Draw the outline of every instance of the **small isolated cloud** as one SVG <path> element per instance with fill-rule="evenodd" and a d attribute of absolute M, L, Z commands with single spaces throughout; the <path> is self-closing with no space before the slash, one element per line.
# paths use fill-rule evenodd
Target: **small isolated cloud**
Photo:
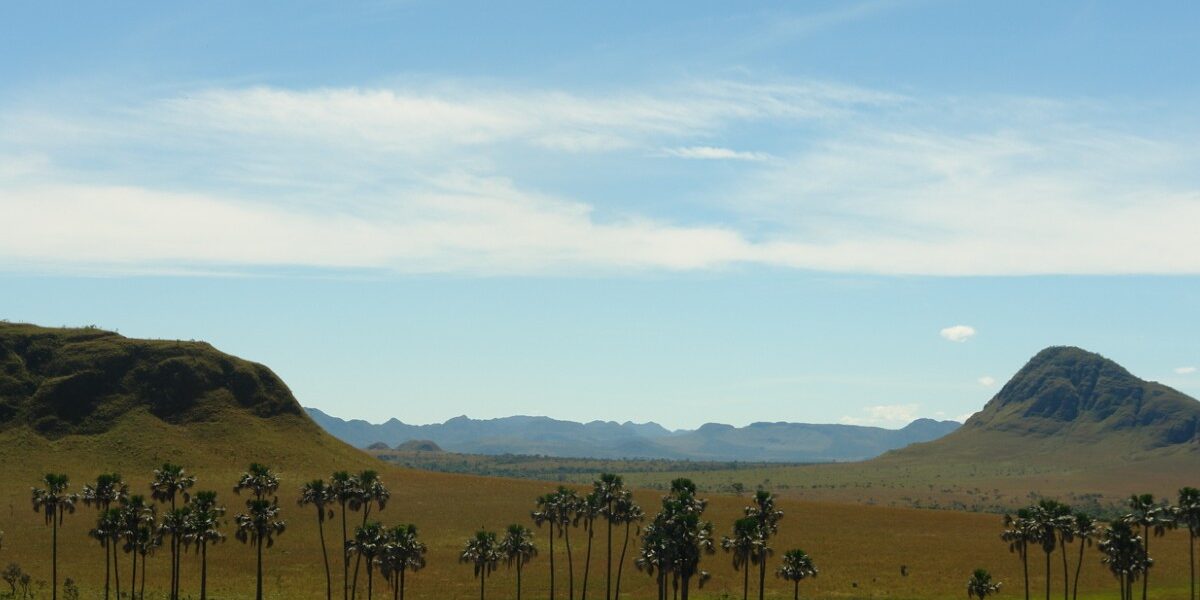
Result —
<path fill-rule="evenodd" d="M 947 327 L 940 330 L 940 335 L 945 339 L 954 342 L 964 342 L 976 335 L 976 331 L 973 327 L 965 325 L 954 325 L 956 326 Z"/>
<path fill-rule="evenodd" d="M 841 420 L 842 424 L 874 426 L 904 426 L 918 418 L 917 412 L 919 408 L 919 404 L 898 404 L 896 405 L 884 405 L 863 407 L 861 416 L 844 416 Z"/>
<path fill-rule="evenodd" d="M 1193 366 L 1186 366 L 1182 367 L 1179 367 L 1173 370 L 1175 373 L 1181 375 L 1189 375 L 1195 373 L 1197 370 L 1197 368 Z"/>
<path fill-rule="evenodd" d="M 993 377 L 984 375 L 977 380 L 979 384 L 985 387 L 991 387 L 995 385 L 997 381 Z"/>
<path fill-rule="evenodd" d="M 692 146 L 688 147 L 670 148 L 665 150 L 665 154 L 676 157 L 690 159 L 715 160 L 767 161 L 771 155 L 764 153 L 732 150 L 728 148 L 707 146 Z"/>

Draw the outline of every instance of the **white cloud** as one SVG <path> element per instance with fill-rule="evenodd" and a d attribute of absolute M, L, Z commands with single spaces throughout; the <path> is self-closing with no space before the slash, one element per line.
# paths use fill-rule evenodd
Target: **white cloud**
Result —
<path fill-rule="evenodd" d="M 770 154 L 756 152 L 738 151 L 726 148 L 707 146 L 688 146 L 690 147 L 671 148 L 664 151 L 668 155 L 681 158 L 715 160 L 762 161 L 770 160 Z"/>
<path fill-rule="evenodd" d="M 1187 375 L 1195 373 L 1197 370 L 1197 368 L 1193 366 L 1187 366 L 1174 369 L 1174 372 L 1179 375 Z"/>
<path fill-rule="evenodd" d="M 982 376 L 977 380 L 980 385 L 984 387 L 993 387 L 996 383 L 996 379 L 990 376 Z"/>
<path fill-rule="evenodd" d="M 919 404 L 898 404 L 894 405 L 887 405 L 869 406 L 862 409 L 862 416 L 845 416 L 840 420 L 843 424 L 890 427 L 904 426 L 919 418 L 917 412 L 919 408 Z"/>
<path fill-rule="evenodd" d="M 973 327 L 965 325 L 956 325 L 940 329 L 939 335 L 945 339 L 954 342 L 964 342 L 976 335 L 976 331 Z"/>

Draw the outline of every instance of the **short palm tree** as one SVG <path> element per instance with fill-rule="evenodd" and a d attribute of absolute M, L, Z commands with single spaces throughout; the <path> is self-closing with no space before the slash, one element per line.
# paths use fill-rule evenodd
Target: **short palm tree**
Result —
<path fill-rule="evenodd" d="M 375 568 L 375 559 L 381 553 L 386 542 L 383 527 L 377 522 L 369 522 L 356 529 L 354 537 L 347 546 L 346 552 L 353 553 L 360 559 L 364 559 L 366 564 L 368 600 L 373 598 L 373 575 Z"/>
<path fill-rule="evenodd" d="M 300 491 L 298 502 L 299 506 L 312 505 L 316 512 L 319 537 L 327 585 L 327 600 L 332 600 L 332 590 L 331 573 L 328 558 L 324 533 L 324 524 L 327 518 L 332 518 L 334 512 L 328 507 L 337 501 L 333 489 L 320 479 L 315 479 L 303 485 Z"/>
<path fill-rule="evenodd" d="M 1099 533 L 1094 519 L 1086 513 L 1077 511 L 1073 517 L 1072 530 L 1072 535 L 1080 544 L 1079 551 L 1072 589 L 1073 593 L 1073 598 L 1077 598 L 1079 582 L 1085 550 L 1092 545 L 1093 541 Z"/>
<path fill-rule="evenodd" d="M 341 548 L 345 548 L 349 540 L 349 534 L 347 521 L 348 507 L 353 499 L 359 495 L 357 478 L 346 471 L 333 472 L 330 478 L 330 492 L 336 502 L 340 507 L 342 538 Z M 342 551 L 343 573 L 342 585 L 343 589 L 343 600 L 349 600 L 349 554 Z"/>
<path fill-rule="evenodd" d="M 277 500 L 249 499 L 246 504 L 246 511 L 235 516 L 236 530 L 235 536 L 240 542 L 252 544 L 256 547 L 257 562 L 256 571 L 256 600 L 263 600 L 263 548 L 273 546 L 275 538 L 286 530 L 286 522 L 279 518 L 281 513 Z"/>
<path fill-rule="evenodd" d="M 758 520 L 761 540 L 758 557 L 759 573 L 759 600 L 763 600 L 765 592 L 766 564 L 766 559 L 772 551 L 769 545 L 769 538 L 778 532 L 778 524 L 784 514 L 782 510 L 777 509 L 774 496 L 767 490 L 757 490 L 753 504 L 745 508 L 745 516 Z"/>
<path fill-rule="evenodd" d="M 44 487 L 31 489 L 33 511 L 42 513 L 46 524 L 52 527 L 52 600 L 57 600 L 57 531 L 66 513 L 74 513 L 78 496 L 68 492 L 69 486 L 69 479 L 67 475 L 49 473 L 44 476 L 42 480 Z"/>
<path fill-rule="evenodd" d="M 106 473 L 98 476 L 94 485 L 88 484 L 84 486 L 80 496 L 85 505 L 97 508 L 101 518 L 114 504 L 119 502 L 128 496 L 128 486 L 117 473 Z M 105 599 L 109 598 L 110 592 L 110 578 L 111 574 L 110 561 L 115 562 L 118 549 L 106 540 L 101 542 L 106 554 Z"/>
<path fill-rule="evenodd" d="M 200 555 L 201 563 L 200 600 L 207 600 L 207 549 L 210 544 L 216 544 L 222 542 L 226 536 L 220 531 L 221 519 L 226 511 L 225 507 L 217 505 L 217 493 L 213 491 L 200 491 L 191 498 L 184 527 L 184 542 L 196 548 Z"/>
<path fill-rule="evenodd" d="M 398 600 L 403 600 L 405 592 L 405 576 L 408 571 L 417 571 L 425 567 L 426 546 L 418 539 L 416 526 L 412 525 L 401 525 L 393 528 L 387 532 L 385 543 L 379 558 L 381 573 L 390 581 L 393 591 L 393 599 Z"/>
<path fill-rule="evenodd" d="M 968 598 L 977 598 L 980 600 L 985 600 L 988 596 L 998 594 L 1002 585 L 1001 581 L 993 583 L 991 574 L 985 569 L 979 568 L 974 571 L 972 576 L 967 585 Z"/>
<path fill-rule="evenodd" d="M 1025 599 L 1030 600 L 1028 565 L 1028 554 L 1029 546 L 1040 542 L 1040 530 L 1032 513 L 1029 509 L 1021 509 L 1014 515 L 1005 514 L 1004 519 L 1004 529 L 1001 535 L 1001 539 L 1009 544 L 1009 551 L 1018 554 L 1022 562 L 1025 594 Z"/>
<path fill-rule="evenodd" d="M 188 498 L 188 490 L 197 482 L 195 477 L 187 474 L 183 467 L 169 463 L 165 463 L 159 468 L 154 470 L 153 477 L 150 485 L 152 498 L 156 501 L 167 504 L 172 512 L 177 509 L 177 500 L 180 496 L 185 503 Z M 170 600 L 178 600 L 179 594 L 179 568 L 180 540 L 177 533 L 172 533 L 169 544 L 171 560 Z"/>
<path fill-rule="evenodd" d="M 355 477 L 356 484 L 354 489 L 354 493 L 349 500 L 351 510 L 362 510 L 362 521 L 360 526 L 365 526 L 369 517 L 373 505 L 377 506 L 379 510 L 383 510 L 391 494 L 375 470 L 364 470 Z M 358 576 L 361 565 L 361 555 L 357 555 L 355 562 L 354 574 L 351 586 L 351 598 L 356 597 Z"/>
<path fill-rule="evenodd" d="M 480 600 L 485 600 L 485 589 L 486 579 L 496 568 L 501 558 L 495 532 L 479 531 L 468 541 L 459 557 L 459 562 L 472 564 L 475 577 L 480 579 Z"/>
<path fill-rule="evenodd" d="M 1149 543 L 1151 535 L 1162 536 L 1167 529 L 1174 526 L 1171 509 L 1165 503 L 1159 504 L 1152 494 L 1132 495 L 1128 501 L 1130 512 L 1121 518 L 1132 526 L 1139 526 L 1142 530 L 1142 542 L 1148 558 L 1149 555 Z M 1149 564 L 1142 576 L 1142 600 L 1146 600 L 1148 591 Z"/>
<path fill-rule="evenodd" d="M 156 512 L 154 506 L 147 504 L 143 495 L 132 495 L 123 501 L 120 508 L 122 521 L 121 534 L 123 541 L 122 550 L 130 555 L 131 564 L 130 590 L 129 595 L 131 599 L 136 597 L 138 566 L 138 558 L 147 555 L 151 548 L 147 548 L 145 553 L 138 551 L 151 543 L 150 538 L 156 537 L 155 532 Z"/>
<path fill-rule="evenodd" d="M 512 524 L 507 529 L 504 536 L 499 543 L 498 551 L 510 568 L 515 567 L 516 573 L 516 599 L 521 600 L 522 569 L 538 553 L 533 540 L 533 532 L 526 527 L 516 524 Z"/>
<path fill-rule="evenodd" d="M 1175 509 L 1174 517 L 1178 526 L 1187 528 L 1189 536 L 1190 593 L 1190 600 L 1196 600 L 1197 596 L 1196 577 L 1196 565 L 1195 550 L 1196 540 L 1200 535 L 1200 488 L 1186 487 L 1179 490 L 1178 503 Z"/>
<path fill-rule="evenodd" d="M 254 495 L 255 500 L 263 500 L 275 494 L 279 487 L 279 480 L 278 475 L 265 465 L 258 463 L 252 463 L 247 470 L 239 477 L 239 481 L 233 488 L 234 492 L 240 494 L 242 490 L 247 490 Z"/>
<path fill-rule="evenodd" d="M 625 530 L 621 553 L 618 562 L 616 581 L 613 596 L 614 600 L 620 597 L 620 587 L 631 531 L 634 524 L 639 524 L 645 517 L 643 510 L 634 500 L 632 494 L 629 490 L 623 490 L 614 505 L 612 521 L 624 525 Z M 637 531 L 640 533 L 640 524 Z"/>
<path fill-rule="evenodd" d="M 748 591 L 750 567 L 752 562 L 757 563 L 762 562 L 757 559 L 759 549 L 763 542 L 759 527 L 759 521 L 751 517 L 744 517 L 734 522 L 732 535 L 723 537 L 721 544 L 721 548 L 731 555 L 734 571 L 743 571 L 743 600 L 748 600 Z"/>
<path fill-rule="evenodd" d="M 1112 522 L 1104 532 L 1098 546 L 1103 555 L 1102 561 L 1119 581 L 1121 600 L 1133 600 L 1133 584 L 1139 577 L 1144 575 L 1153 562 L 1148 556 L 1141 536 L 1137 534 L 1128 520 L 1120 519 Z"/>
<path fill-rule="evenodd" d="M 818 570 L 810 556 L 800 549 L 794 549 L 786 552 L 783 556 L 781 563 L 776 572 L 777 576 L 794 584 L 793 600 L 798 600 L 798 586 L 802 580 L 818 576 Z"/>

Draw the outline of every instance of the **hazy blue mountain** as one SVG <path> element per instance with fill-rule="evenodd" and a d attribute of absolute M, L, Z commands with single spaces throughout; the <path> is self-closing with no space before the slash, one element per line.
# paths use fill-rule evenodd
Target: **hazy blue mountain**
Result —
<path fill-rule="evenodd" d="M 459 416 L 440 424 L 410 425 L 394 419 L 378 425 L 359 420 L 344 420 L 309 407 L 309 415 L 330 433 L 357 447 L 366 447 L 379 441 L 394 447 L 412 440 L 429 440 L 446 451 L 479 454 L 537 454 L 551 456 L 587 458 L 637 458 L 801 462 L 863 460 L 914 443 L 934 440 L 959 428 L 958 422 L 920 419 L 899 430 L 860 426 L 761 422 L 742 427 L 711 423 L 694 430 L 671 431 L 655 423 L 624 423 L 597 421 L 582 423 L 541 417 L 521 416 L 482 420 Z"/>

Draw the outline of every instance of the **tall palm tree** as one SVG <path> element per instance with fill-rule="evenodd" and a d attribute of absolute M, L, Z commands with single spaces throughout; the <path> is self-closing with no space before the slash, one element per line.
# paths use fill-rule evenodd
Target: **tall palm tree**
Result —
<path fill-rule="evenodd" d="M 153 477 L 150 485 L 152 498 L 156 501 L 167 504 L 172 512 L 177 509 L 177 498 L 181 496 L 185 503 L 188 498 L 188 490 L 195 485 L 196 478 L 186 473 L 183 467 L 169 463 L 165 463 L 159 468 L 154 470 Z M 180 540 L 177 533 L 172 533 L 169 545 L 171 561 L 170 600 L 178 600 L 179 594 L 179 560 Z"/>
<path fill-rule="evenodd" d="M 174 570 L 171 583 L 174 588 L 171 593 L 177 598 L 179 594 L 179 587 L 182 575 L 180 566 L 184 547 L 184 539 L 191 510 L 188 504 L 174 509 L 169 509 L 163 514 L 158 526 L 160 536 L 170 540 L 172 566 Z"/>
<path fill-rule="evenodd" d="M 1164 534 L 1166 530 L 1174 525 L 1174 521 L 1171 517 L 1171 512 L 1169 507 L 1156 501 L 1152 494 L 1132 495 L 1128 501 L 1130 511 L 1121 518 L 1131 525 L 1141 527 L 1143 544 L 1148 557 L 1149 555 L 1149 543 L 1151 535 L 1160 536 Z M 1146 600 L 1148 590 L 1149 564 L 1142 576 L 1142 600 Z"/>
<path fill-rule="evenodd" d="M 776 572 L 777 576 L 794 584 L 793 600 L 798 600 L 798 584 L 805 579 L 816 577 L 819 571 L 813 562 L 810 556 L 800 549 L 794 549 L 786 552 L 783 556 L 781 563 Z"/>
<path fill-rule="evenodd" d="M 535 526 L 540 527 L 544 524 L 548 525 L 549 553 L 549 573 L 550 579 L 549 596 L 550 600 L 555 600 L 555 565 L 554 542 L 556 531 L 560 521 L 558 508 L 555 502 L 556 498 L 555 494 L 546 494 L 536 498 L 536 509 L 530 513 Z"/>
<path fill-rule="evenodd" d="M 1037 526 L 1036 520 L 1030 509 L 1019 509 L 1015 516 L 1007 514 L 1004 517 L 1004 529 L 1001 535 L 1001 539 L 1009 544 L 1009 551 L 1018 554 L 1022 561 L 1025 595 L 1026 600 L 1030 599 L 1028 565 L 1028 551 L 1031 544 L 1039 543 L 1041 530 Z"/>
<path fill-rule="evenodd" d="M 98 476 L 94 485 L 88 483 L 82 488 L 81 498 L 85 505 L 97 508 L 101 518 L 116 503 L 120 501 L 128 495 L 128 487 L 118 473 L 106 473 Z M 105 599 L 109 598 L 110 592 L 110 561 L 116 561 L 117 548 L 108 543 L 107 537 L 102 543 L 106 556 Z"/>
<path fill-rule="evenodd" d="M 992 576 L 986 569 L 978 568 L 974 572 L 967 584 L 968 598 L 978 598 L 978 600 L 985 600 L 988 596 L 998 594 L 1002 586 L 1001 582 L 992 583 Z"/>
<path fill-rule="evenodd" d="M 504 536 L 499 542 L 498 551 L 510 568 L 515 567 L 516 571 L 516 599 L 521 600 L 521 587 L 523 566 L 527 564 L 537 553 L 537 549 L 533 541 L 533 532 L 524 526 L 517 524 L 511 524 L 507 529 Z"/>
<path fill-rule="evenodd" d="M 253 544 L 256 548 L 257 561 L 256 574 L 257 578 L 256 591 L 256 600 L 263 600 L 263 551 L 264 545 L 268 548 L 273 546 L 275 537 L 283 533 L 286 528 L 286 522 L 280 518 L 281 511 L 277 499 L 269 501 L 264 499 L 248 499 L 246 503 L 246 512 L 235 515 L 236 531 L 235 537 L 241 542 Z"/>
<path fill-rule="evenodd" d="M 560 485 L 556 492 L 537 498 L 537 509 L 531 515 L 536 525 L 549 524 L 550 536 L 550 599 L 554 600 L 555 584 L 555 574 L 553 542 L 557 530 L 557 535 L 564 538 L 568 562 L 569 587 L 568 592 L 568 600 L 574 600 L 574 580 L 573 561 L 570 543 L 570 525 L 579 499 L 576 492 Z"/>
<path fill-rule="evenodd" d="M 1097 526 L 1093 518 L 1085 512 L 1076 512 L 1073 517 L 1072 532 L 1074 539 L 1078 540 L 1080 545 L 1079 554 L 1074 576 L 1073 587 L 1072 585 L 1073 593 L 1072 599 L 1077 598 L 1078 592 L 1079 582 L 1084 556 L 1085 549 L 1091 546 L 1095 538 L 1098 534 Z"/>
<path fill-rule="evenodd" d="M 1139 576 L 1144 576 L 1153 561 L 1148 556 L 1142 536 L 1138 535 L 1129 521 L 1125 519 L 1119 519 L 1112 522 L 1104 532 L 1098 546 L 1103 555 L 1102 561 L 1119 581 L 1121 600 L 1133 600 L 1133 584 Z"/>
<path fill-rule="evenodd" d="M 74 513 L 78 496 L 68 492 L 69 486 L 69 477 L 64 474 L 47 473 L 42 479 L 44 487 L 31 489 L 31 495 L 33 510 L 42 513 L 46 524 L 52 527 L 52 600 L 57 600 L 57 531 L 66 513 Z"/>
<path fill-rule="evenodd" d="M 620 587 L 630 536 L 630 529 L 636 523 L 640 523 L 644 518 L 644 513 L 640 506 L 634 501 L 632 494 L 629 490 L 623 490 L 614 505 L 612 521 L 619 524 L 623 524 L 625 528 L 624 539 L 618 565 L 616 580 L 613 597 L 614 600 L 618 599 L 620 595 Z"/>
<path fill-rule="evenodd" d="M 366 564 L 368 600 L 373 598 L 373 575 L 375 568 L 375 559 L 382 551 L 386 541 L 383 528 L 378 522 L 369 522 L 357 528 L 354 537 L 347 546 L 346 552 L 353 553 L 360 559 L 365 559 Z"/>
<path fill-rule="evenodd" d="M 426 546 L 418 540 L 416 527 L 412 525 L 398 525 L 387 532 L 385 543 L 380 556 L 380 564 L 381 572 L 391 583 L 394 600 L 403 600 L 405 592 L 405 575 L 407 571 L 416 571 L 425 567 Z"/>
<path fill-rule="evenodd" d="M 356 476 L 356 494 L 350 498 L 350 509 L 362 511 L 362 521 L 360 526 L 365 526 L 370 514 L 373 505 L 377 506 L 379 510 L 383 510 L 390 496 L 389 491 L 379 477 L 377 472 L 373 470 L 364 470 Z M 362 555 L 357 555 L 355 561 L 354 575 L 351 586 L 351 598 L 356 598 L 358 576 L 361 564 Z"/>
<path fill-rule="evenodd" d="M 110 593 L 110 573 L 118 568 L 114 559 L 117 557 L 110 556 L 110 548 L 115 552 L 121 536 L 123 523 L 121 510 L 117 508 L 109 508 L 99 514 L 96 527 L 89 531 L 89 536 L 97 540 L 105 550 L 106 560 L 105 597 L 108 598 Z M 119 572 L 118 571 L 115 585 L 119 596 L 120 588 Z"/>
<path fill-rule="evenodd" d="M 582 526 L 587 535 L 587 539 L 581 596 L 581 600 L 586 600 L 588 585 L 590 577 L 590 566 L 594 534 L 594 528 L 596 520 L 601 514 L 603 507 L 597 495 L 593 493 L 583 497 L 574 506 L 574 524 Z"/>
<path fill-rule="evenodd" d="M 495 570 L 501 557 L 495 532 L 479 531 L 469 540 L 460 554 L 459 562 L 473 564 L 474 576 L 480 579 L 480 600 L 485 600 L 485 585 L 487 576 Z"/>
<path fill-rule="evenodd" d="M 689 479 L 681 478 L 673 481 L 670 494 L 663 499 L 662 509 L 654 521 L 665 540 L 664 565 L 669 567 L 673 585 L 678 581 L 682 600 L 689 600 L 691 581 L 696 578 L 701 586 L 709 575 L 698 567 L 702 555 L 715 553 L 712 532 L 712 523 L 700 520 L 708 502 L 697 497 L 695 484 Z"/>
<path fill-rule="evenodd" d="M 763 540 L 759 528 L 759 521 L 751 517 L 744 517 L 734 522 L 732 535 L 723 537 L 721 544 L 721 548 L 732 555 L 732 563 L 734 570 L 743 572 L 743 600 L 748 600 L 748 592 L 750 565 L 752 561 L 761 562 L 754 559 Z"/>
<path fill-rule="evenodd" d="M 613 525 L 621 523 L 621 515 L 617 512 L 618 502 L 625 490 L 622 478 L 618 475 L 610 473 L 602 473 L 598 479 L 593 482 L 593 494 L 606 522 L 606 600 L 613 600 L 612 541 Z"/>
<path fill-rule="evenodd" d="M 348 506 L 359 494 L 357 478 L 346 471 L 337 471 L 330 476 L 330 492 L 340 507 L 342 538 L 341 548 L 345 548 L 349 540 L 347 520 Z M 342 585 L 343 589 L 343 600 L 349 600 L 349 554 L 342 551 L 343 573 Z"/>
<path fill-rule="evenodd" d="M 337 501 L 333 489 L 320 479 L 315 479 L 303 485 L 300 491 L 298 502 L 300 506 L 310 505 L 315 508 L 317 517 L 319 537 L 325 571 L 327 586 L 327 600 L 332 600 L 332 585 L 331 574 L 324 533 L 324 524 L 327 518 L 332 518 L 333 512 L 329 505 Z"/>
<path fill-rule="evenodd" d="M 1051 577 L 1051 555 L 1060 546 L 1060 534 L 1070 525 L 1071 513 L 1069 507 L 1054 500 L 1048 499 L 1042 499 L 1030 509 L 1033 520 L 1033 525 L 1038 529 L 1037 536 L 1045 556 L 1045 594 L 1046 600 L 1050 599 Z M 1065 545 L 1063 548 L 1064 582 L 1066 578 L 1066 562 Z M 1064 600 L 1068 592 L 1064 591 Z"/>
<path fill-rule="evenodd" d="M 200 555 L 201 563 L 200 600 L 207 600 L 207 549 L 210 544 L 217 544 L 224 540 L 225 536 L 220 530 L 221 518 L 225 513 L 225 507 L 217 505 L 217 493 L 213 491 L 201 491 L 194 495 L 191 499 L 184 529 L 184 541 L 197 549 Z"/>
<path fill-rule="evenodd" d="M 1189 536 L 1190 594 L 1190 600 L 1197 600 L 1195 544 L 1196 540 L 1200 535 L 1200 489 L 1189 487 L 1185 487 L 1179 490 L 1178 503 L 1175 509 L 1175 520 L 1178 525 L 1187 528 Z"/>
<path fill-rule="evenodd" d="M 642 530 L 642 542 L 635 560 L 635 566 L 640 570 L 655 578 L 657 593 L 657 600 L 665 600 L 666 592 L 666 578 L 669 570 L 668 543 L 666 536 L 660 527 L 661 513 Z"/>
<path fill-rule="evenodd" d="M 163 540 L 152 519 L 149 524 L 139 526 L 133 534 L 132 546 L 134 551 L 141 560 L 141 567 L 140 582 L 138 586 L 138 599 L 145 599 L 146 564 L 149 556 L 155 552 L 162 544 Z"/>
<path fill-rule="evenodd" d="M 129 595 L 130 599 L 136 598 L 138 566 L 139 555 L 143 557 L 152 549 L 147 547 L 145 553 L 140 552 L 144 545 L 148 546 L 152 543 L 150 539 L 155 537 L 154 530 L 156 519 L 156 512 L 154 506 L 146 503 L 144 496 L 138 495 L 133 495 L 126 498 L 121 505 L 121 535 L 124 542 L 122 546 L 123 551 L 130 555 L 131 563 L 130 591 Z"/>
<path fill-rule="evenodd" d="M 774 496 L 767 490 L 757 490 L 753 504 L 745 508 L 745 513 L 747 517 L 755 518 L 759 523 L 759 531 L 761 538 L 761 546 L 759 554 L 759 600 L 764 600 L 766 571 L 766 558 L 770 555 L 769 538 L 777 533 L 779 521 L 783 519 L 783 511 L 776 508 Z"/>

